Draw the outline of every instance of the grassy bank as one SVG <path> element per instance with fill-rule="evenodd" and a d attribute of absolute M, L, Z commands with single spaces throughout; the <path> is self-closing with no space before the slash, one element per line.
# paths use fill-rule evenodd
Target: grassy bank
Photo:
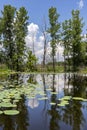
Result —
<path fill-rule="evenodd" d="M 53 70 L 52 65 L 46 66 L 44 69 L 40 64 L 39 66 L 38 64 L 37 69 L 36 71 L 30 71 L 32 72 L 28 71 L 25 71 L 21 73 L 34 73 L 32 74 L 39 73 L 44 73 L 42 74 L 49 73 L 54 74 Z M 5 65 L 0 65 L 0 75 L 4 75 L 5 74 L 6 75 L 16 73 L 20 73 L 20 72 L 16 72 L 12 70 L 8 69 L 9 68 Z M 62 65 L 57 66 L 59 65 L 55 66 L 55 73 L 64 73 L 64 66 Z M 81 67 L 81 69 L 80 67 L 78 73 L 82 74 L 80 73 L 84 74 L 87 74 L 87 67 L 82 67 L 84 68 Z"/>

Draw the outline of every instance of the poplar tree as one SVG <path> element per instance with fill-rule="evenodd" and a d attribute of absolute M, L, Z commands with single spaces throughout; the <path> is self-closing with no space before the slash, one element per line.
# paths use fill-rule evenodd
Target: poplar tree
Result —
<path fill-rule="evenodd" d="M 3 46 L 5 50 L 6 62 L 7 66 L 11 69 L 15 68 L 14 67 L 13 61 L 14 53 L 14 24 L 13 24 L 15 12 L 16 9 L 10 5 L 6 5 L 5 4 L 4 9 L 2 12 L 2 18 L 1 19 L 3 31 L 2 30 L 3 36 L 3 40 L 2 38 L 3 42 Z"/>
<path fill-rule="evenodd" d="M 72 40 L 72 36 L 71 31 L 72 33 L 71 24 L 71 19 L 67 20 L 65 20 L 62 24 L 62 44 L 64 48 L 64 67 L 66 72 L 67 67 L 67 63 L 69 67 L 69 72 L 70 70 L 70 66 L 71 62 L 70 64 L 71 56 L 71 46 Z"/>
<path fill-rule="evenodd" d="M 72 57 L 73 67 L 73 71 L 76 71 L 81 64 L 83 59 L 82 56 L 83 58 L 83 54 L 81 50 L 82 50 L 81 45 L 81 41 L 82 37 L 81 36 L 83 24 L 82 22 L 82 18 L 80 18 L 80 11 L 78 10 L 72 10 Z"/>
<path fill-rule="evenodd" d="M 27 12 L 25 8 L 23 7 L 22 7 L 17 11 L 16 12 L 16 16 L 14 25 L 15 31 L 14 29 L 15 33 L 15 55 L 14 60 L 15 58 L 15 64 L 16 68 L 14 68 L 18 71 L 19 71 L 23 70 L 24 58 L 26 45 L 25 41 L 25 37 L 27 34 L 27 28 L 28 22 L 27 21 L 29 17 L 27 16 Z"/>
<path fill-rule="evenodd" d="M 57 11 L 55 7 L 51 7 L 49 10 L 49 18 L 50 28 L 48 30 L 49 34 L 50 32 L 51 39 L 50 43 L 52 50 L 51 54 L 52 54 L 53 68 L 54 73 L 55 71 L 55 61 L 56 47 L 59 39 L 59 35 L 60 23 L 58 22 L 59 14 L 58 15 Z"/>

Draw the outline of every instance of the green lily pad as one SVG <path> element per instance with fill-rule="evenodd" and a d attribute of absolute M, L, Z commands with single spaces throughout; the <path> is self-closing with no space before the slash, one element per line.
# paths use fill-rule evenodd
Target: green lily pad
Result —
<path fill-rule="evenodd" d="M 19 111 L 17 110 L 5 110 L 4 113 L 6 115 L 15 115 L 19 114 Z"/>
<path fill-rule="evenodd" d="M 58 99 L 62 101 L 63 100 L 70 100 L 71 98 L 71 96 L 64 96 L 64 97 L 60 99 Z"/>
<path fill-rule="evenodd" d="M 83 99 L 82 101 L 87 102 L 87 99 Z"/>
<path fill-rule="evenodd" d="M 45 89 L 48 91 L 52 91 L 52 89 L 50 88 Z"/>
<path fill-rule="evenodd" d="M 56 103 L 52 102 L 51 101 L 50 105 L 56 105 Z"/>
<path fill-rule="evenodd" d="M 5 108 L 14 107 L 18 107 L 16 106 L 18 105 L 5 102 L 1 102 L 3 103 L 0 103 L 0 107 L 7 107 Z"/>
<path fill-rule="evenodd" d="M 40 97 L 42 98 L 38 98 L 38 100 L 47 100 L 49 98 L 47 97 Z"/>
<path fill-rule="evenodd" d="M 19 102 L 20 101 L 16 99 L 12 101 L 14 102 L 15 103 Z"/>
<path fill-rule="evenodd" d="M 83 101 L 84 99 L 80 97 L 74 97 L 71 99 Z"/>
<path fill-rule="evenodd" d="M 10 102 L 10 99 L 2 99 L 3 102 Z"/>
<path fill-rule="evenodd" d="M 56 105 L 58 106 L 65 106 L 65 104 L 60 104 L 62 103 L 58 104 Z"/>
<path fill-rule="evenodd" d="M 58 92 L 51 92 L 51 94 L 58 94 Z"/>
<path fill-rule="evenodd" d="M 2 110 L 1 112 L 0 110 L 0 114 L 3 114 Z"/>
<path fill-rule="evenodd" d="M 60 104 L 56 104 L 59 106 L 64 106 L 69 104 L 69 102 L 65 100 L 62 100 Z"/>
<path fill-rule="evenodd" d="M 42 96 L 43 96 L 47 95 L 44 93 L 39 94 Z"/>

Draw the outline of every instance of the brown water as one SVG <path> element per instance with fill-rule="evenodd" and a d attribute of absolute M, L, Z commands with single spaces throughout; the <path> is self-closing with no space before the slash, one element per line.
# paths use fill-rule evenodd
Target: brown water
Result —
<path fill-rule="evenodd" d="M 16 79 L 16 84 L 20 84 L 20 88 L 22 84 L 26 86 L 27 83 L 39 84 L 41 88 L 40 88 L 45 94 L 45 95 L 41 97 L 48 97 L 48 99 L 44 100 L 38 100 L 38 96 L 39 98 L 41 96 L 37 94 L 36 95 L 34 98 L 30 99 L 28 98 L 24 95 L 22 95 L 22 98 L 18 104 L 17 109 L 18 110 L 20 111 L 20 114 L 14 116 L 10 116 L 4 115 L 5 114 L 0 115 L 0 130 L 87 130 L 87 102 L 75 100 L 70 100 L 68 105 L 61 107 L 57 105 L 60 101 L 57 99 L 60 99 L 65 96 L 80 97 L 87 99 L 87 76 L 85 75 L 65 74 L 58 74 L 54 75 L 50 74 L 51 75 L 45 74 L 46 75 L 42 74 L 43 75 L 37 74 L 30 74 L 32 75 L 24 74 L 19 74 L 15 75 L 11 75 L 3 78 L 2 76 L 0 79 L 0 83 L 9 81 L 11 83 L 9 84 L 14 84 L 14 80 Z M 54 102 L 56 103 L 55 105 L 51 105 L 50 102 Z M 57 92 L 55 94 L 51 93 L 53 92 Z"/>

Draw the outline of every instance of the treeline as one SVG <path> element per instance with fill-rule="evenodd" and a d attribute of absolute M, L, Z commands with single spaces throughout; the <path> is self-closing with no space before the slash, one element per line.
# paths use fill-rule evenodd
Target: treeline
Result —
<path fill-rule="evenodd" d="M 69 70 L 70 71 L 76 71 L 80 68 L 78 67 L 86 66 L 87 64 L 87 41 L 83 41 L 82 38 L 82 31 L 84 24 L 83 25 L 83 20 L 84 19 L 80 18 L 80 11 L 78 10 L 73 10 L 71 14 L 72 14 L 72 17 L 70 19 L 66 20 L 62 23 L 59 22 L 59 16 L 61 16 L 57 13 L 57 9 L 55 7 L 51 7 L 48 12 L 49 22 L 49 27 L 46 26 L 46 23 L 44 23 L 44 26 L 42 31 L 44 38 L 44 45 L 43 63 L 43 68 L 47 67 L 46 66 L 46 62 L 47 46 L 48 42 L 47 41 L 47 35 L 50 34 L 50 38 L 49 36 L 50 41 L 50 45 L 52 49 L 50 56 L 52 59 L 53 70 L 55 73 L 55 65 L 56 61 L 58 61 L 55 57 L 57 49 L 58 44 L 62 46 L 63 46 L 64 50 L 63 57 L 64 55 L 64 65 L 65 71 Z M 10 5 L 5 5 L 3 11 L 1 11 L 0 24 L 0 43 L 2 46 L 1 50 L 0 51 L 0 62 L 5 64 L 7 65 L 9 69 L 19 71 L 25 71 L 26 69 L 30 71 L 32 71 L 36 70 L 37 59 L 34 53 L 33 54 L 33 50 L 27 49 L 26 45 L 25 38 L 28 32 L 27 27 L 29 24 L 28 22 L 29 18 L 28 13 L 24 7 L 22 7 L 18 10 Z"/>

